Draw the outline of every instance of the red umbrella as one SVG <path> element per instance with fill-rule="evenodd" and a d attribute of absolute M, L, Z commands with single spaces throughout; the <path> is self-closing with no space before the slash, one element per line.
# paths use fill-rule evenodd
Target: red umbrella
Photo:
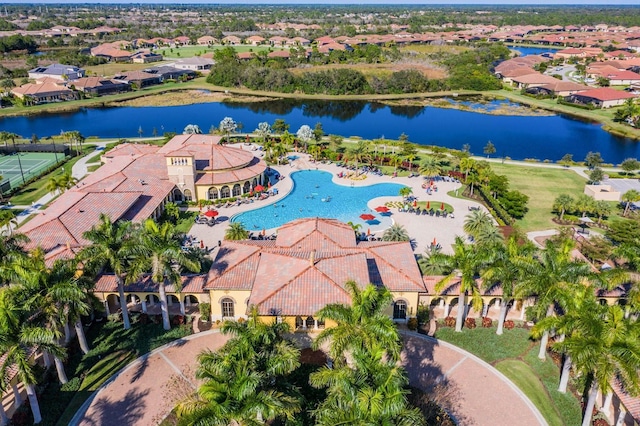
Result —
<path fill-rule="evenodd" d="M 389 208 L 385 206 L 380 206 L 375 208 L 376 211 L 381 213 L 388 212 L 389 210 Z"/>
<path fill-rule="evenodd" d="M 264 186 L 260 185 L 258 185 L 254 187 L 254 191 L 259 192 L 261 192 L 265 190 Z"/>
<path fill-rule="evenodd" d="M 441 203 L 440 210 L 444 210 L 445 208 L 445 204 L 443 203 L 445 202 Z"/>
<path fill-rule="evenodd" d="M 204 247 L 204 243 L 202 239 L 200 242 L 200 248 L 203 249 L 204 249 L 205 245 Z"/>
<path fill-rule="evenodd" d="M 430 209 L 430 201 L 427 201 L 426 209 Z"/>
<path fill-rule="evenodd" d="M 219 215 L 219 213 L 215 210 L 209 210 L 204 213 L 204 215 L 207 217 L 215 217 Z"/>
<path fill-rule="evenodd" d="M 371 214 L 363 214 L 359 216 L 362 220 L 367 221 L 374 220 L 375 218 L 375 216 Z"/>
<path fill-rule="evenodd" d="M 414 200 L 413 205 L 413 207 L 416 207 L 417 205 L 417 200 Z"/>
<path fill-rule="evenodd" d="M 367 230 L 367 235 L 369 236 L 371 234 L 370 229 L 369 227 Z"/>
<path fill-rule="evenodd" d="M 432 246 L 436 246 L 437 244 L 436 238 L 434 237 L 432 244 Z"/>

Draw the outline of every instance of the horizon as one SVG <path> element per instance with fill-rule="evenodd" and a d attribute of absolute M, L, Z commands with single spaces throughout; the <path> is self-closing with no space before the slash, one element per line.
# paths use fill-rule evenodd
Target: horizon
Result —
<path fill-rule="evenodd" d="M 324 6 L 339 5 L 344 6 L 379 5 L 398 6 L 409 5 L 442 6 L 553 6 L 561 7 L 566 6 L 639 6 L 637 0 L 618 0 L 614 3 L 604 0 L 565 0 L 558 4 L 556 0 L 540 0 L 536 1 L 524 0 L 454 0 L 444 4 L 441 0 L 432 1 L 428 0 L 404 0 L 398 3 L 393 3 L 388 0 L 337 0 L 329 2 L 325 1 L 295 0 L 272 0 L 265 2 L 258 0 L 243 0 L 239 2 L 231 0 L 218 0 L 212 3 L 205 0 L 190 0 L 179 2 L 172 0 L 142 0 L 133 2 L 122 0 L 99 1 L 73 0 L 62 2 L 58 0 L 15 0 L 1 3 L 0 4 L 13 5 L 54 4 L 65 5 L 69 4 L 100 5 L 138 5 L 142 4 L 155 5 L 208 5 L 212 6 L 219 5 L 262 5 L 266 6 L 273 5 L 313 5 Z"/>

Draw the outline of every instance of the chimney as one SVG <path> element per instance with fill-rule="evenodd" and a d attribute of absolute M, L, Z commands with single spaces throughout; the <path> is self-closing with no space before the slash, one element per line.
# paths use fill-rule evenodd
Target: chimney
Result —
<path fill-rule="evenodd" d="M 316 251 L 317 250 L 313 249 L 310 254 L 310 259 L 309 257 L 310 263 L 310 264 L 312 267 L 315 263 L 315 257 Z"/>

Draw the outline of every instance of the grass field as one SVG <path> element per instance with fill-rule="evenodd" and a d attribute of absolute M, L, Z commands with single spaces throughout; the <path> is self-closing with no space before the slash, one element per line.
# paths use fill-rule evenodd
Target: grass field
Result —
<path fill-rule="evenodd" d="M 502 336 L 495 335 L 495 328 L 478 328 L 471 330 L 465 328 L 462 333 L 456 333 L 453 328 L 439 327 L 436 333 L 437 338 L 451 343 L 472 353 L 497 368 L 525 393 L 551 426 L 572 426 L 580 424 L 581 414 L 579 401 L 570 390 L 565 395 L 557 391 L 559 376 L 559 368 L 550 358 L 543 362 L 537 358 L 538 344 L 529 339 L 529 330 L 522 328 L 507 329 Z"/>
<path fill-rule="evenodd" d="M 570 170 L 529 166 L 525 164 L 507 164 L 491 163 L 492 170 L 497 174 L 508 176 L 511 190 L 517 190 L 529 196 L 529 210 L 523 219 L 516 222 L 525 232 L 536 230 L 543 230 L 558 227 L 552 221 L 552 206 L 555 199 L 558 195 L 567 194 L 574 198 L 583 193 L 586 180 Z"/>
<path fill-rule="evenodd" d="M 400 64 L 387 63 L 383 64 L 333 64 L 317 66 L 310 68 L 295 68 L 290 70 L 294 75 L 301 76 L 308 72 L 314 72 L 331 69 L 352 69 L 363 73 L 367 78 L 376 77 L 380 78 L 387 77 L 393 73 L 401 70 L 412 69 L 417 70 L 430 79 L 441 79 L 446 77 L 446 73 L 444 70 L 419 64 Z"/>
<path fill-rule="evenodd" d="M 174 48 L 170 48 L 168 47 L 156 49 L 156 53 L 162 54 L 166 58 L 176 59 L 187 58 L 212 52 L 227 47 L 222 45 L 215 45 L 211 46 L 186 46 Z M 284 50 L 279 48 L 275 48 L 271 46 L 263 45 L 259 46 L 243 45 L 232 46 L 237 53 L 267 51 Z"/>

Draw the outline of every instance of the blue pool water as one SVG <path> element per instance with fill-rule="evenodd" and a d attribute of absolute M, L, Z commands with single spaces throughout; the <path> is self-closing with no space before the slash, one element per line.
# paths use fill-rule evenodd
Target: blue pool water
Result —
<path fill-rule="evenodd" d="M 309 170 L 296 172 L 290 175 L 294 185 L 293 190 L 283 199 L 258 209 L 242 213 L 233 217 L 231 222 L 240 222 L 250 231 L 275 228 L 295 219 L 313 217 L 334 218 L 344 222 L 351 222 L 361 224 L 363 232 L 368 228 L 382 229 L 391 225 L 391 218 L 380 214 L 367 208 L 368 201 L 374 198 L 384 196 L 397 196 L 403 185 L 391 183 L 384 183 L 361 187 L 355 187 L 339 185 L 332 182 L 332 174 L 327 172 Z M 377 222 L 364 222 L 358 217 L 364 213 L 373 214 Z M 329 196 L 331 201 L 326 201 Z"/>

